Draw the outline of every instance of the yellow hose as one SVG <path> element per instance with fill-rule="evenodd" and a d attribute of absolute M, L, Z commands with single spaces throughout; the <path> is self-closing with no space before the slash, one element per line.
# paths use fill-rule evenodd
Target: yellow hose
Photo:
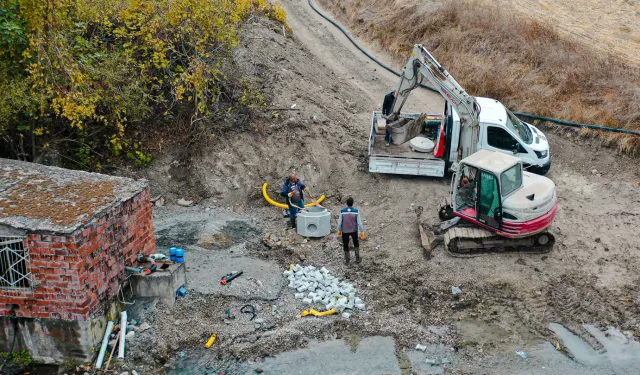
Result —
<path fill-rule="evenodd" d="M 283 209 L 288 209 L 288 206 L 285 204 L 277 202 L 270 198 L 267 192 L 267 182 L 265 182 L 262 187 L 262 193 L 265 200 L 272 205 Z M 319 203 L 323 201 L 325 199 L 325 195 L 323 195 L 316 201 Z M 315 203 L 310 203 L 305 205 L 305 207 L 311 207 L 315 206 Z"/>
<path fill-rule="evenodd" d="M 307 311 L 303 311 L 301 314 L 303 317 L 308 315 L 321 316 L 331 315 L 336 313 L 336 309 L 334 307 L 333 309 L 322 312 L 319 312 L 313 309 L 311 309 Z"/>

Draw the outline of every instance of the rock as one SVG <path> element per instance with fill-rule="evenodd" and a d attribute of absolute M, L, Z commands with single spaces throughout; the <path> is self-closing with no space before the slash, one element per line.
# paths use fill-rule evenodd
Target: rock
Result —
<path fill-rule="evenodd" d="M 129 340 L 133 339 L 135 335 L 135 331 L 131 331 L 126 334 L 126 339 Z"/>
<path fill-rule="evenodd" d="M 305 261 L 306 260 L 306 256 L 304 254 L 300 253 L 299 252 L 298 256 L 301 261 Z"/>
<path fill-rule="evenodd" d="M 120 375 L 129 375 L 129 372 L 127 371 L 120 373 Z"/>
<path fill-rule="evenodd" d="M 140 325 L 139 330 L 141 332 L 143 332 L 151 328 L 151 326 L 150 324 L 145 322 Z"/>
<path fill-rule="evenodd" d="M 205 212 L 209 212 L 210 210 L 210 209 L 208 206 L 206 209 L 205 207 Z"/>
<path fill-rule="evenodd" d="M 593 169 L 592 171 L 591 169 L 591 173 L 595 175 L 596 173 L 597 175 L 598 171 L 597 169 Z"/>
<path fill-rule="evenodd" d="M 193 201 L 189 201 L 182 198 L 177 201 L 177 204 L 184 207 L 188 207 L 192 205 L 193 205 Z"/>
<path fill-rule="evenodd" d="M 263 370 L 261 368 L 257 368 L 253 370 L 255 371 L 255 372 L 259 374 L 263 373 Z"/>
<path fill-rule="evenodd" d="M 136 370 L 132 370 L 131 373 L 133 375 L 138 375 L 138 372 Z"/>
<path fill-rule="evenodd" d="M 595 242 L 598 243 L 602 242 L 600 241 L 602 240 L 598 237 L 599 238 L 595 238 Z"/>
<path fill-rule="evenodd" d="M 256 335 L 250 335 L 246 337 L 245 340 L 246 341 L 250 343 L 253 343 L 257 341 L 258 340 L 258 336 Z"/>

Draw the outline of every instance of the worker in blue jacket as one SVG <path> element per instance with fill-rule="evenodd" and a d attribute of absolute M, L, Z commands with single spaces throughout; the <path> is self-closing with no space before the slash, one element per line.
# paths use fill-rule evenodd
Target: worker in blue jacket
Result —
<path fill-rule="evenodd" d="M 396 91 L 393 91 L 385 95 L 382 108 L 382 112 L 383 118 L 387 119 L 388 116 L 392 113 L 393 107 L 396 97 Z M 390 131 L 387 124 L 385 135 L 385 146 L 389 146 L 392 140 Z"/>
<path fill-rule="evenodd" d="M 358 208 L 353 207 L 354 201 L 352 197 L 347 198 L 347 206 L 340 211 L 338 222 L 338 237 L 342 238 L 344 254 L 345 254 L 345 261 L 348 266 L 350 262 L 349 242 L 351 237 L 354 244 L 354 251 L 356 259 L 356 263 L 360 263 L 361 259 L 359 253 L 359 242 L 358 237 L 364 239 L 365 237 L 363 224 Z"/>
<path fill-rule="evenodd" d="M 303 191 L 308 193 L 308 188 L 299 180 L 295 174 L 291 174 L 285 181 L 280 195 L 284 197 L 288 206 L 291 223 L 291 227 L 295 229 L 296 227 L 296 218 L 299 208 L 303 208 L 305 207 Z"/>

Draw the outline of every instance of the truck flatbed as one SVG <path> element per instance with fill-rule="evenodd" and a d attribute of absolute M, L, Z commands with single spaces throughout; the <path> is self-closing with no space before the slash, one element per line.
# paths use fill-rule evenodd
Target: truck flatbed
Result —
<path fill-rule="evenodd" d="M 373 173 L 379 173 L 442 177 L 445 175 L 446 162 L 442 159 L 435 158 L 433 153 L 424 153 L 413 151 L 410 146 L 409 141 L 397 146 L 393 144 L 386 146 L 384 140 L 384 134 L 376 134 L 376 127 L 377 121 L 382 115 L 380 111 L 373 112 L 369 142 L 369 171 Z M 417 118 L 420 114 L 403 114 L 402 117 L 413 118 Z"/>
<path fill-rule="evenodd" d="M 425 159 L 423 158 L 438 160 L 433 155 L 433 153 L 425 153 L 413 151 L 410 146 L 409 142 L 399 145 L 391 144 L 388 146 L 385 145 L 384 139 L 384 135 L 375 135 L 375 141 L 373 145 L 373 151 L 372 155 L 391 156 L 399 156 L 411 158 L 416 158 Z"/>

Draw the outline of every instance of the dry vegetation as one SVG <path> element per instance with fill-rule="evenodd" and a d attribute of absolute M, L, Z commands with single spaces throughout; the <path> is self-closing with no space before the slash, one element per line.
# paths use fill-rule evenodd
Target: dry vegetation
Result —
<path fill-rule="evenodd" d="M 604 55 L 562 36 L 551 27 L 502 10 L 496 6 L 468 2 L 454 1 L 420 4 L 408 1 L 399 4 L 392 0 L 319 0 L 322 6 L 359 33 L 361 37 L 377 43 L 397 60 L 396 68 L 401 66 L 415 43 L 423 43 L 471 94 L 496 98 L 515 110 L 571 121 L 640 130 L 640 68 Z M 633 154 L 640 154 L 640 137 L 615 133 L 598 133 L 604 143 L 616 146 L 619 150 Z"/>

